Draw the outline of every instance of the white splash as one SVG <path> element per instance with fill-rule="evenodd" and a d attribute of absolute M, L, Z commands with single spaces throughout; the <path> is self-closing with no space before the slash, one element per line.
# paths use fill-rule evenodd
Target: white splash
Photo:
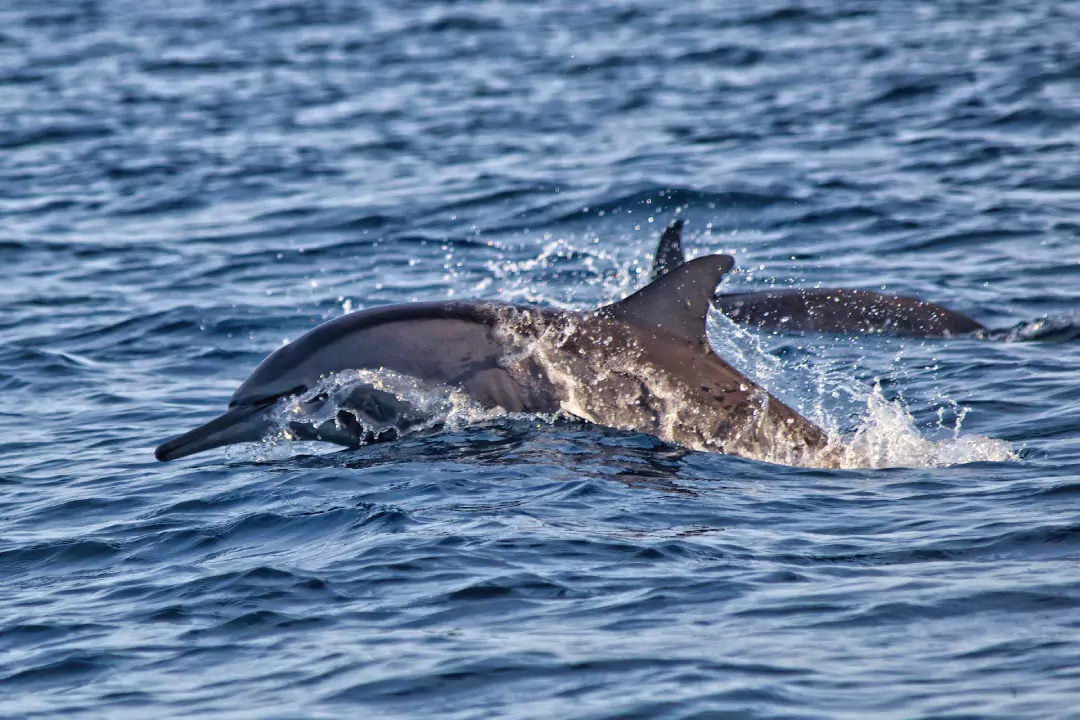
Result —
<path fill-rule="evenodd" d="M 943 412 L 939 412 L 938 430 L 950 433 L 944 439 L 932 440 L 923 436 L 911 414 L 900 400 L 889 400 L 884 397 L 880 384 L 876 384 L 866 397 L 866 408 L 854 431 L 842 438 L 836 446 L 841 468 L 924 467 L 938 467 L 983 461 L 1017 461 L 1019 457 L 1006 441 L 975 434 L 961 435 L 961 426 L 968 409 L 964 408 L 957 414 L 952 429 L 942 426 Z M 830 438 L 838 434 L 830 431 Z"/>
<path fill-rule="evenodd" d="M 347 370 L 324 377 L 316 386 L 303 393 L 285 398 L 278 402 L 272 414 L 276 429 L 260 442 L 233 446 L 246 453 L 245 458 L 255 462 L 280 460 L 299 454 L 323 454 L 340 450 L 339 445 L 300 439 L 289 427 L 295 424 L 305 424 L 314 428 L 336 418 L 340 409 L 349 410 L 341 404 L 355 385 L 362 384 L 389 393 L 411 406 L 422 419 L 398 430 L 403 434 L 423 432 L 436 427 L 451 431 L 473 425 L 500 419 L 524 417 L 535 419 L 537 415 L 508 412 L 501 408 L 490 408 L 480 405 L 458 389 L 424 382 L 416 378 L 385 369 L 375 370 Z M 380 430 L 359 421 L 368 430 Z M 553 417 L 541 416 L 544 421 L 551 422 Z"/>
<path fill-rule="evenodd" d="M 710 342 L 721 356 L 825 430 L 829 437 L 829 446 L 810 462 L 815 465 L 848 469 L 898 467 L 938 467 L 982 461 L 1017 461 L 1020 457 L 1008 442 L 975 434 L 961 434 L 962 423 L 969 410 L 949 398 L 938 398 L 938 424 L 926 431 L 942 437 L 930 439 L 920 429 L 903 399 L 887 399 L 879 382 L 869 386 L 855 378 L 851 370 L 816 362 L 787 363 L 768 353 L 758 336 L 717 313 L 710 313 Z M 950 428 L 944 423 L 947 407 L 956 418 Z"/>

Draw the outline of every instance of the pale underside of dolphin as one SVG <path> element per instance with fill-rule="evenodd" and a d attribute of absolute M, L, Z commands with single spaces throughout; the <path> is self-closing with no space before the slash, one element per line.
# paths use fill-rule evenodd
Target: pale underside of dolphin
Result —
<path fill-rule="evenodd" d="M 355 312 L 324 323 L 268 356 L 237 389 L 226 413 L 157 447 L 158 460 L 170 460 L 234 443 L 256 442 L 281 428 L 273 409 L 284 398 L 299 398 L 299 406 L 333 403 L 337 416 L 318 425 L 289 424 L 294 436 L 352 446 L 388 437 L 423 419 L 415 406 L 367 383 L 357 383 L 334 395 L 316 394 L 326 379 L 348 371 L 389 371 L 434 386 L 454 388 L 483 406 L 515 412 L 565 413 L 600 425 L 647 433 L 691 448 L 805 465 L 827 445 L 826 433 L 725 362 L 710 349 L 706 335 L 706 315 L 717 284 L 734 263 L 730 256 L 714 255 L 685 263 L 626 299 L 593 312 L 578 312 L 486 302 L 443 302 L 396 305 Z"/>
<path fill-rule="evenodd" d="M 712 305 L 736 322 L 772 330 L 845 334 L 885 334 L 910 337 L 948 337 L 985 330 L 982 324 L 967 316 L 938 304 L 906 296 L 890 295 L 867 290 L 830 288 L 793 289 L 715 294 Z M 679 219 L 665 230 L 658 245 L 651 274 L 652 281 L 686 262 L 681 239 L 683 222 Z"/>

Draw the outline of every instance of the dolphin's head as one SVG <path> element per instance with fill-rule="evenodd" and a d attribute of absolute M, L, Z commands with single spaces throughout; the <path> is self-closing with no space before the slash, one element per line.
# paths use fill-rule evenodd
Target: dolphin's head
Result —
<path fill-rule="evenodd" d="M 322 379 L 354 366 L 360 334 L 351 332 L 359 317 L 346 315 L 318 326 L 267 356 L 233 394 L 227 412 L 205 424 L 161 444 L 154 452 L 158 460 L 173 460 L 214 448 L 242 442 L 257 442 L 279 427 L 271 416 L 274 405 L 281 399 L 302 394 L 317 386 Z"/>
<path fill-rule="evenodd" d="M 273 407 L 280 399 L 302 393 L 317 384 L 320 374 L 318 352 L 312 353 L 310 344 L 295 342 L 279 349 L 267 357 L 241 385 L 230 400 L 228 411 L 208 422 L 161 444 L 155 451 L 155 457 L 160 461 L 174 460 L 207 450 L 238 443 L 259 441 L 277 427 L 270 416 Z"/>
<path fill-rule="evenodd" d="M 489 337 L 489 316 L 469 303 L 416 303 L 403 306 L 389 306 L 341 316 L 318 326 L 267 356 L 240 386 L 230 400 L 228 412 L 203 425 L 163 443 L 155 452 L 158 460 L 171 460 L 228 444 L 258 441 L 278 427 L 271 409 L 281 399 L 311 392 L 322 382 L 342 371 L 387 368 L 434 382 L 457 383 L 462 376 L 491 366 L 496 352 Z M 325 395 L 304 400 L 317 403 L 326 400 Z"/>

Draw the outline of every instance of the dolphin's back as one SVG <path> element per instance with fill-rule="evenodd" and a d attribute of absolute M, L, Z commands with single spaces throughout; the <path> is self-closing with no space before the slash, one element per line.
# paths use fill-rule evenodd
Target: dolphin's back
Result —
<path fill-rule="evenodd" d="M 385 369 L 441 385 L 464 386 L 475 391 L 478 400 L 490 404 L 528 405 L 527 399 L 508 399 L 505 384 L 498 374 L 501 356 L 506 348 L 492 335 L 500 306 L 495 303 L 445 302 L 401 305 L 355 312 L 322 324 L 267 357 L 233 395 L 229 406 L 267 402 L 315 386 L 320 378 L 342 370 Z"/>
<path fill-rule="evenodd" d="M 825 333 L 883 333 L 901 336 L 924 337 L 943 337 L 968 333 L 984 329 L 982 324 L 965 315 L 935 303 L 904 296 L 893 296 L 866 290 L 824 288 L 820 289 L 789 289 L 772 291 L 729 293 L 716 296 L 712 301 L 716 308 L 735 321 L 764 328 Z"/>

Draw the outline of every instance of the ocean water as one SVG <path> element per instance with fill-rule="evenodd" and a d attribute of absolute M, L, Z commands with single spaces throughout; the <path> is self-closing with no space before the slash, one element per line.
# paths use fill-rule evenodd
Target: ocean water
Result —
<path fill-rule="evenodd" d="M 750 2 L 341 2 L 334 0 L 7 0 L 0 12 L 0 717 L 439 718 L 1080 718 L 1080 2 L 823 0 Z M 844 286 L 920 295 L 967 313 L 999 331 L 990 339 L 931 340 L 772 334 L 709 318 L 715 348 L 791 404 L 848 436 L 854 454 L 842 469 L 798 468 L 699 452 L 565 418 L 509 416 L 453 406 L 440 425 L 355 451 L 275 441 L 156 463 L 154 445 L 221 412 L 235 387 L 266 354 L 323 320 L 382 303 L 477 297 L 589 309 L 643 285 L 660 229 L 683 217 L 691 253 L 734 252 L 740 269 L 724 287 Z"/>

